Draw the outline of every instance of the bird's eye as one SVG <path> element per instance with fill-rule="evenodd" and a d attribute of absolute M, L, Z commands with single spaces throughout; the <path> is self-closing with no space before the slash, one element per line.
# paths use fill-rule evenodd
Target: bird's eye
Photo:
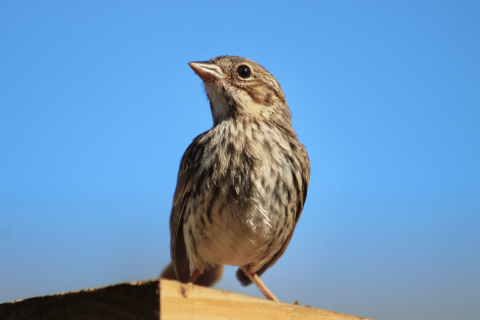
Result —
<path fill-rule="evenodd" d="M 251 75 L 251 71 L 249 67 L 244 65 L 237 67 L 237 72 L 240 77 L 245 78 L 245 79 L 250 77 Z"/>

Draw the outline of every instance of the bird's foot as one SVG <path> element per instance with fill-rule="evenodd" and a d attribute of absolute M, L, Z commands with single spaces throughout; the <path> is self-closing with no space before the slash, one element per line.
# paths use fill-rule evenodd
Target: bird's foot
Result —
<path fill-rule="evenodd" d="M 246 276 L 254 283 L 266 298 L 266 299 L 274 301 L 279 301 L 273 294 L 260 279 L 256 273 L 250 271 L 250 267 L 247 265 L 242 267 L 241 267 Z"/>

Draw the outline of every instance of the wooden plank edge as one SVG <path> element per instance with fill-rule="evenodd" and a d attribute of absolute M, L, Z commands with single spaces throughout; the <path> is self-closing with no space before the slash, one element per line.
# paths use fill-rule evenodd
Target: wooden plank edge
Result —
<path fill-rule="evenodd" d="M 273 319 L 277 320 L 290 319 L 311 319 L 346 320 L 369 319 L 351 315 L 308 307 L 279 302 L 276 302 L 226 291 L 187 284 L 182 284 L 176 281 L 166 280 L 162 279 L 160 283 L 160 311 L 161 319 L 196 319 L 200 320 L 207 319 L 215 320 L 226 319 Z"/>
<path fill-rule="evenodd" d="M 0 320 L 24 320 L 77 319 L 81 317 L 94 320 L 115 319 L 134 319 L 143 320 L 166 319 L 209 319 L 213 320 L 228 319 L 273 319 L 277 320 L 298 318 L 307 319 L 347 320 L 366 319 L 361 317 L 325 310 L 279 302 L 275 302 L 221 290 L 185 284 L 173 280 L 158 280 L 138 281 L 56 294 L 14 301 L 0 304 Z"/>

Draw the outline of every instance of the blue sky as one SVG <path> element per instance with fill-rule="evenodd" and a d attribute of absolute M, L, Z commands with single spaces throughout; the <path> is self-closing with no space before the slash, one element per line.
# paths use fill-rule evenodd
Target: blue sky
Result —
<path fill-rule="evenodd" d="M 4 2 L 0 3 L 0 261 L 0 303 L 28 297 L 156 277 L 169 259 L 169 237 L 168 220 L 180 157 L 192 139 L 212 126 L 211 114 L 200 80 L 186 63 L 226 54 L 247 57 L 265 66 L 280 82 L 291 108 L 295 130 L 309 152 L 312 171 L 307 203 L 291 244 L 282 259 L 261 278 L 281 300 L 378 319 L 474 318 L 480 311 L 480 88 L 480 4 L 472 1 L 419 1 L 244 2 L 240 3 L 214 2 L 104 1 L 50 2 Z M 229 268 L 217 288 L 259 296 L 256 287 L 243 288 L 236 281 L 233 268 Z"/>

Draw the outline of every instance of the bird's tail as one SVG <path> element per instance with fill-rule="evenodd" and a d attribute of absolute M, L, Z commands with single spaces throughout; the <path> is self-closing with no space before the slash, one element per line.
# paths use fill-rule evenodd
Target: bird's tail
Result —
<path fill-rule="evenodd" d="M 222 277 L 224 269 L 224 265 L 217 265 L 209 270 L 200 275 L 195 282 L 196 285 L 211 287 L 217 283 Z M 170 262 L 164 269 L 160 275 L 160 278 L 166 279 L 177 280 L 177 277 L 172 262 Z"/>

